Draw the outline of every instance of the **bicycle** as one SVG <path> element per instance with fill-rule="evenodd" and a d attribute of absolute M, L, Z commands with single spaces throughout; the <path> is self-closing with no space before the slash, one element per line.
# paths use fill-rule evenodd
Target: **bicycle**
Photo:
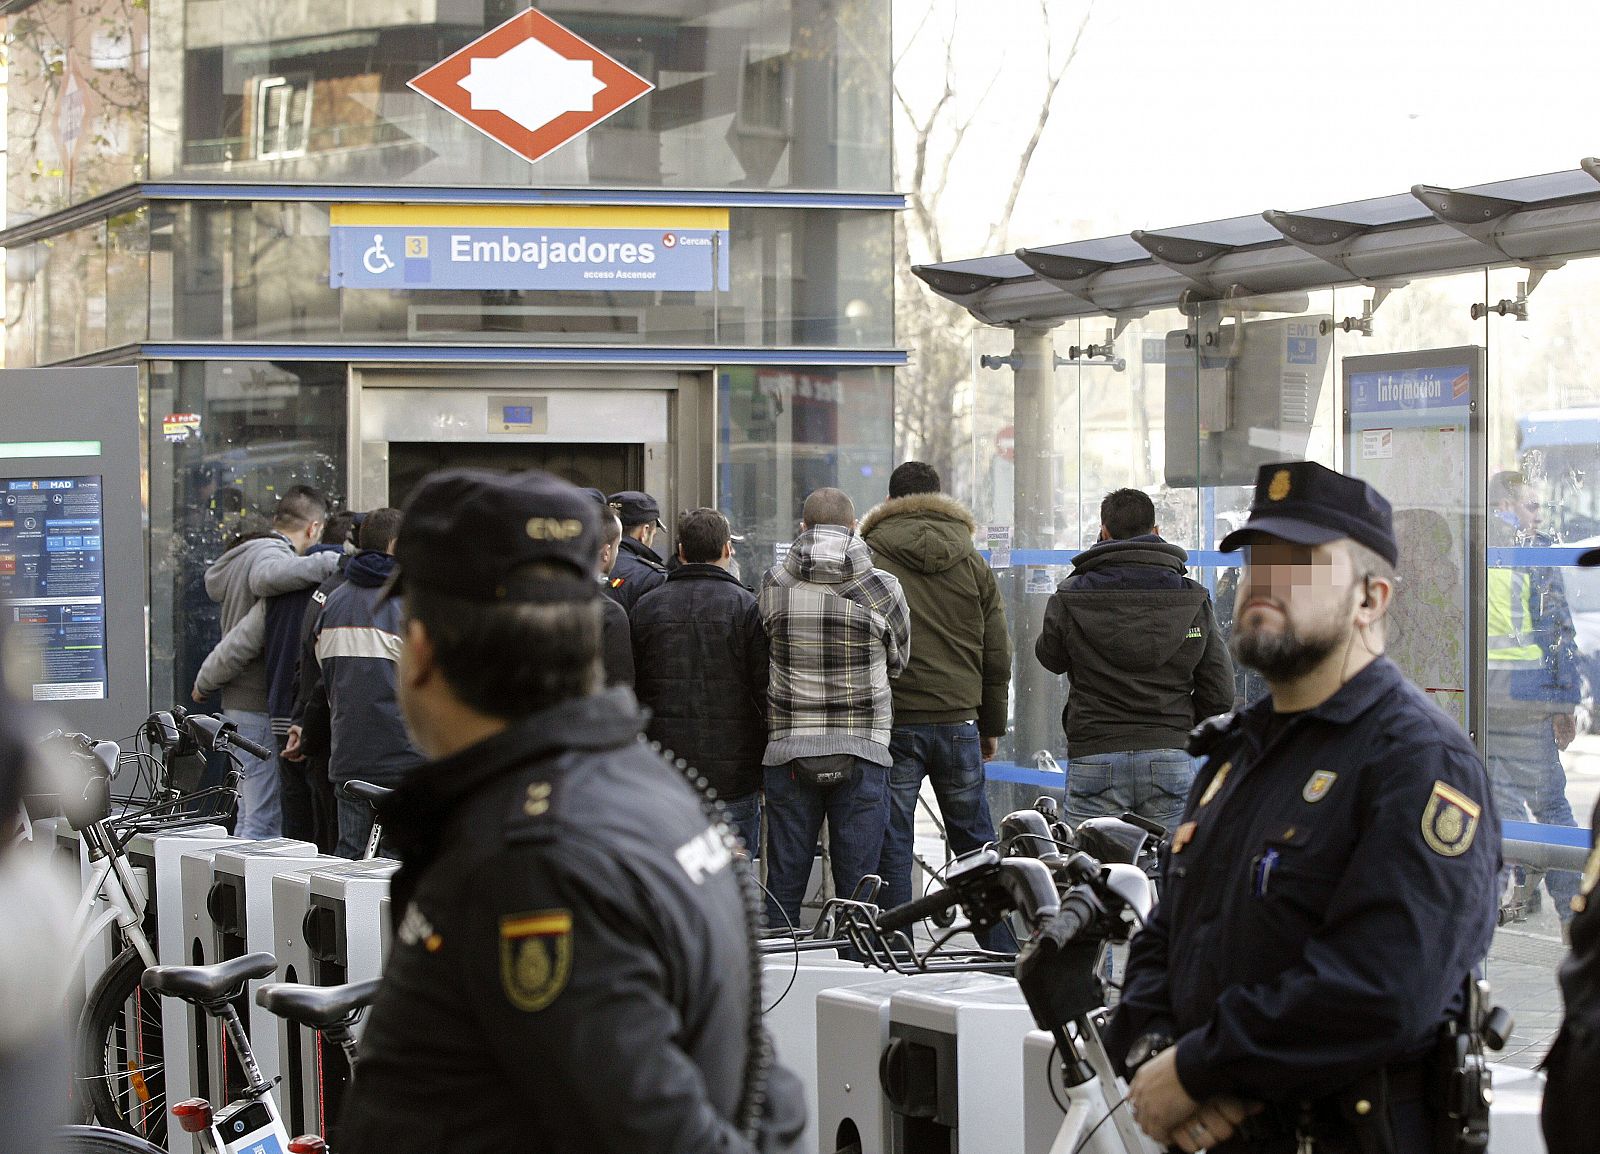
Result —
<path fill-rule="evenodd" d="M 207 966 L 154 966 L 144 973 L 141 986 L 152 995 L 183 999 L 221 1022 L 246 1081 L 237 1099 L 216 1110 L 205 1098 L 190 1098 L 172 1105 L 171 1113 L 185 1132 L 195 1135 L 203 1154 L 255 1154 L 259 1151 L 289 1154 L 325 1154 L 327 1144 L 317 1134 L 288 1138 L 271 1086 L 261 1073 L 235 1004 L 249 981 L 275 972 L 277 961 L 271 953 L 250 954 Z M 333 987 L 322 987 L 293 983 L 270 983 L 256 989 L 256 1003 L 279 1017 L 315 1030 L 342 1049 L 353 1070 L 357 1061 L 353 1026 L 378 993 L 380 978 Z M 97 1127 L 67 1127 L 62 1131 L 61 1154 L 162 1154 L 159 1148 L 136 1136 Z"/>
<path fill-rule="evenodd" d="M 62 992 L 102 934 L 110 929 L 120 947 L 89 993 L 77 1025 L 74 1083 L 87 1114 L 103 1125 L 160 1143 L 166 1132 L 160 1008 L 149 1004 L 140 987 L 140 976 L 157 962 L 153 926 L 148 924 L 149 896 L 126 856 L 127 843 L 137 834 L 175 830 L 210 822 L 214 816 L 181 809 L 211 799 L 221 800 L 225 816 L 236 803 L 242 771 L 233 747 L 261 758 L 267 751 L 237 733 L 231 721 L 176 709 L 152 714 L 136 737 L 158 753 L 140 749 L 124 753 L 117 743 L 57 731 L 44 740 L 62 742 L 70 755 L 86 768 L 84 794 L 69 805 L 68 824 L 79 833 L 92 867 L 72 921 L 70 965 L 64 974 Z M 188 757 L 210 751 L 226 754 L 234 764 L 222 786 L 185 793 L 174 775 Z M 111 785 L 130 761 L 142 770 L 153 764 L 156 770 L 148 798 L 112 796 Z"/>
<path fill-rule="evenodd" d="M 898 974 L 974 971 L 1015 974 L 1036 1026 L 1050 1034 L 1061 1059 L 1059 1075 L 1052 1075 L 1052 1091 L 1064 1115 L 1051 1154 L 1155 1154 L 1156 1149 L 1122 1108 L 1125 1092 L 1099 1034 L 1107 1018 L 1104 951 L 1127 941 L 1154 908 L 1154 831 L 1148 823 L 1112 818 L 1093 819 L 1074 830 L 1063 822 L 1047 798 L 1038 807 L 1005 816 L 997 843 L 956 859 L 944 872 L 942 888 L 895 909 L 880 911 L 867 902 L 838 898 L 828 903 L 807 948 L 846 944 L 871 965 Z M 945 948 L 963 928 L 946 928 L 956 906 L 977 930 L 1014 915 L 1024 944 L 1015 959 L 973 950 L 951 953 Z M 925 918 L 945 932 L 921 946 L 910 930 Z"/>

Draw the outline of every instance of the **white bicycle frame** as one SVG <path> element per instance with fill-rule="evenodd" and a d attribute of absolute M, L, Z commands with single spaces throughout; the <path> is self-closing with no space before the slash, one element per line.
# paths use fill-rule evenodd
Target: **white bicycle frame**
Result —
<path fill-rule="evenodd" d="M 113 924 L 118 926 L 124 939 L 136 949 L 147 966 L 157 965 L 155 951 L 144 932 L 143 921 L 149 898 L 124 853 L 116 843 L 116 836 L 104 821 L 86 827 L 80 833 L 93 868 L 72 920 L 72 964 L 69 968 L 69 979 L 102 933 Z"/>
<path fill-rule="evenodd" d="M 1064 1089 L 1069 1108 L 1050 1148 L 1050 1154 L 1160 1154 L 1160 1149 L 1144 1134 L 1123 1104 L 1125 1089 L 1115 1073 L 1094 1022 L 1085 1017 L 1076 1023 L 1079 1032 L 1081 1053 L 1095 1075 L 1088 1082 Z"/>

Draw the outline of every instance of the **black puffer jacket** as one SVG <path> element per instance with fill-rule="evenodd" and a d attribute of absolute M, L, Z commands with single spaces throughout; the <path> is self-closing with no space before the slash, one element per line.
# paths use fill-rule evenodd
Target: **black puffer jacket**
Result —
<path fill-rule="evenodd" d="M 647 734 L 703 774 L 722 799 L 745 797 L 760 787 L 762 760 L 767 740 L 765 713 L 769 660 L 768 641 L 754 595 L 725 570 L 712 564 L 686 564 L 671 573 L 663 585 L 640 598 L 632 612 L 636 696 L 652 712 Z"/>
<path fill-rule="evenodd" d="M 1227 648 L 1216 625 L 1207 589 L 1185 576 L 1187 552 L 1153 535 L 1103 542 L 1073 557 L 1073 573 L 1061 582 L 1048 604 L 1035 652 L 1044 668 L 1069 676 L 1069 698 L 1062 717 L 1070 757 L 1132 750 L 1185 748 L 1189 731 L 1203 719 L 1229 710 L 1233 703 L 1233 669 Z"/>

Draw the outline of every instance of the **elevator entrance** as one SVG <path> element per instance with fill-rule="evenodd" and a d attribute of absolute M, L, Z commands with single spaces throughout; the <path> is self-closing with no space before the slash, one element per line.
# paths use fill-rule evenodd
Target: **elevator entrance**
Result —
<path fill-rule="evenodd" d="M 388 501 L 397 508 L 403 506 L 412 489 L 428 474 L 446 468 L 468 468 L 502 472 L 517 472 L 533 469 L 544 470 L 583 488 L 595 488 L 608 495 L 623 490 L 645 489 L 643 445 L 633 444 L 504 444 L 461 442 L 390 442 L 388 456 Z"/>
<path fill-rule="evenodd" d="M 468 467 L 504 471 L 541 469 L 608 494 L 639 489 L 656 497 L 670 529 L 673 511 L 711 502 L 716 429 L 710 369 L 597 366 L 423 366 L 353 365 L 350 378 L 350 508 L 401 507 L 421 478 L 443 467 Z M 670 533 L 658 546 L 665 556 L 673 546 Z"/>

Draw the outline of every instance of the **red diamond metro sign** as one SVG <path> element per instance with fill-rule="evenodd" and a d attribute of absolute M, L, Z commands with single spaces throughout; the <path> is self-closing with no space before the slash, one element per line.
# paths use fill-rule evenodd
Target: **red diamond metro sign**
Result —
<path fill-rule="evenodd" d="M 539 160 L 652 90 L 653 85 L 549 17 L 531 8 L 500 25 L 408 82 L 411 88 L 530 162 Z"/>

